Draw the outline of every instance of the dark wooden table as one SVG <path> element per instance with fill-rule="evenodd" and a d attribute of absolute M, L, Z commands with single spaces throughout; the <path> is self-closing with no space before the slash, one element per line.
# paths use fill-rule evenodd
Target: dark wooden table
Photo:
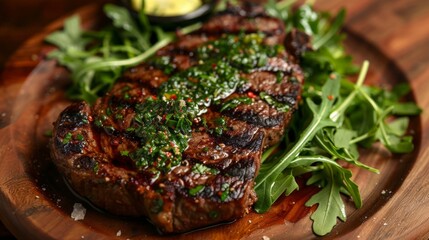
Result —
<path fill-rule="evenodd" d="M 423 89 L 429 89 L 429 0 L 352 0 L 348 1 L 336 0 L 319 0 L 316 4 L 317 9 L 336 11 L 341 7 L 345 7 L 348 11 L 346 23 L 348 30 L 362 36 L 393 61 L 405 74 L 416 94 L 416 101 L 425 109 L 421 117 L 423 129 L 429 127 L 429 113 L 425 110 L 429 108 L 429 98 Z M 374 215 L 374 219 L 384 219 L 388 216 L 395 220 L 397 224 L 377 227 L 366 225 L 358 227 L 362 233 L 359 237 L 363 239 L 383 239 L 379 236 L 388 236 L 401 239 L 429 239 L 429 233 L 429 182 L 428 178 L 429 168 L 414 168 L 398 191 L 402 193 L 401 198 L 393 196 L 380 211 Z M 47 24 L 87 3 L 87 0 L 24 0 L 14 1 L 2 0 L 0 4 L 0 73 L 9 56 L 28 38 L 42 30 Z M 416 165 L 423 166 L 428 166 L 429 154 L 429 134 L 426 130 L 422 135 L 421 144 Z M 14 239 L 4 226 L 0 224 L 0 239 Z M 413 224 L 408 224 L 409 218 L 413 218 Z"/>
<path fill-rule="evenodd" d="M 63 15 L 69 13 L 88 2 L 84 0 L 30 0 L 10 1 L 0 1 L 0 66 L 3 66 L 8 58 L 24 41 L 45 27 L 49 23 Z"/>

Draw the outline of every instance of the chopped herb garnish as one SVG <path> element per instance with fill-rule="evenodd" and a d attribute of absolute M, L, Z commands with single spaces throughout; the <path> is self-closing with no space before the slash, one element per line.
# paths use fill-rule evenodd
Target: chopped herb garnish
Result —
<path fill-rule="evenodd" d="M 96 173 L 98 173 L 99 167 L 99 163 L 95 161 L 94 160 L 94 164 L 93 171 Z"/>
<path fill-rule="evenodd" d="M 131 99 L 130 98 L 130 97 L 129 93 L 125 93 L 124 95 L 124 99 L 127 100 Z"/>
<path fill-rule="evenodd" d="M 145 103 L 136 106 L 136 112 L 131 131 L 141 139 L 141 148 L 130 154 L 131 158 L 136 161 L 136 165 L 142 169 L 151 169 L 155 171 L 167 172 L 173 167 L 179 165 L 182 159 L 182 153 L 188 146 L 193 120 L 200 115 L 207 111 L 207 107 L 214 102 L 228 97 L 239 87 L 246 82 L 240 74 L 243 70 L 248 71 L 266 64 L 266 58 L 278 55 L 279 46 L 268 46 L 262 43 L 264 35 L 256 34 L 241 34 L 237 36 L 227 34 L 217 40 L 208 42 L 197 49 L 200 63 L 188 69 L 172 75 L 169 80 L 160 86 L 157 97 L 148 99 Z M 214 134 L 221 135 L 227 128 L 225 118 L 217 118 L 215 122 Z M 250 102 L 249 98 L 242 98 L 241 102 Z"/>
<path fill-rule="evenodd" d="M 205 186 L 203 185 L 199 185 L 193 188 L 189 189 L 189 195 L 194 196 L 195 196 L 199 193 L 204 190 Z"/>
<path fill-rule="evenodd" d="M 209 213 L 209 217 L 213 219 L 217 218 L 219 215 L 220 214 L 216 211 L 210 211 Z"/>
<path fill-rule="evenodd" d="M 222 184 L 221 192 L 222 191 L 220 198 L 221 201 L 224 202 L 228 199 L 230 192 L 230 185 L 227 183 L 223 183 L 225 184 Z"/>
<path fill-rule="evenodd" d="M 236 108 L 238 105 L 245 104 L 250 104 L 252 103 L 252 99 L 248 97 L 238 97 L 229 100 L 222 104 L 222 108 L 221 106 L 220 112 L 224 112 L 223 111 Z"/>
<path fill-rule="evenodd" d="M 222 135 L 224 131 L 228 129 L 225 117 L 219 117 L 214 120 L 215 126 L 214 133 L 218 136 Z"/>
<path fill-rule="evenodd" d="M 214 175 L 218 174 L 219 172 L 219 170 L 212 168 L 207 167 L 207 166 L 200 163 L 196 163 L 192 168 L 192 172 L 194 172 L 200 174 L 205 174 L 210 173 Z"/>
<path fill-rule="evenodd" d="M 259 95 L 261 99 L 262 99 L 268 103 L 269 104 L 276 108 L 277 110 L 281 112 L 285 112 L 289 111 L 290 107 L 287 103 L 282 103 L 276 100 L 271 96 L 265 93 L 266 92 L 261 92 Z"/>
<path fill-rule="evenodd" d="M 77 133 L 76 139 L 79 141 L 83 141 L 84 140 L 84 136 L 83 135 L 79 133 L 78 135 Z"/>
<path fill-rule="evenodd" d="M 120 155 L 123 156 L 129 156 L 129 151 L 123 150 L 125 151 L 120 151 Z"/>
<path fill-rule="evenodd" d="M 98 120 L 95 120 L 94 124 L 98 127 L 102 127 L 103 125 L 102 121 L 100 119 L 96 119 Z"/>
<path fill-rule="evenodd" d="M 64 144 L 68 144 L 72 139 L 72 133 L 68 132 L 64 137 L 62 143 Z"/>
<path fill-rule="evenodd" d="M 150 207 L 152 213 L 158 213 L 162 211 L 164 204 L 164 203 L 163 199 L 159 198 L 152 200 L 152 204 L 151 209 Z"/>

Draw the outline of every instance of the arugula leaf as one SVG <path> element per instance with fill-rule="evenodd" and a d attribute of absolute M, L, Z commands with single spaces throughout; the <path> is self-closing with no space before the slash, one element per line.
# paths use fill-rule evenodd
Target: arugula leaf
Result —
<path fill-rule="evenodd" d="M 324 131 L 322 131 L 316 135 L 316 141 L 319 146 L 328 154 L 335 159 L 340 159 L 346 161 L 364 169 L 371 171 L 375 173 L 379 173 L 379 170 L 366 165 L 358 161 L 359 154 L 357 150 L 357 146 L 354 144 L 350 144 L 350 142 L 346 142 L 350 145 L 344 147 L 342 142 L 339 147 L 333 139 L 333 135 L 329 133 L 329 131 L 324 129 Z M 317 155 L 317 152 L 313 153 Z"/>
<path fill-rule="evenodd" d="M 284 144 L 288 146 L 274 154 L 272 149 L 263 154 L 263 163 L 256 179 L 256 191 L 260 200 L 256 203 L 255 210 L 259 212 L 267 211 L 277 198 L 281 189 L 286 194 L 290 194 L 290 190 L 296 190 L 293 184 L 295 177 L 307 173 L 312 173 L 306 184 L 322 186 L 321 191 L 312 197 L 306 204 L 307 206 L 318 205 L 317 210 L 311 215 L 315 234 L 324 235 L 330 232 L 338 219 L 345 221 L 344 203 L 340 194 L 350 195 L 358 209 L 362 204 L 358 187 L 351 179 L 351 171 L 341 167 L 336 161 L 342 160 L 375 173 L 380 171 L 360 162 L 359 157 L 358 146 L 371 147 L 374 142 L 379 141 L 392 152 L 397 153 L 411 152 L 413 148 L 412 138 L 405 135 L 410 120 L 406 117 L 391 120 L 393 115 L 416 115 L 422 111 L 414 102 L 399 102 L 411 90 L 407 84 L 399 84 L 390 91 L 370 86 L 365 86 L 364 82 L 369 66 L 368 61 L 364 62 L 356 83 L 350 82 L 345 76 L 356 73 L 357 67 L 353 65 L 351 57 L 346 54 L 342 43 L 344 36 L 339 33 L 345 16 L 345 11 L 341 11 L 332 20 L 329 14 L 316 12 L 308 5 L 301 6 L 295 12 L 289 7 L 281 7 L 271 2 L 267 7 L 268 14 L 283 18 L 288 29 L 297 28 L 312 36 L 313 51 L 307 51 L 300 59 L 306 78 L 303 95 L 306 100 L 305 105 L 300 107 L 285 138 Z M 339 81 L 339 89 L 333 104 L 329 106 L 327 115 L 318 113 L 322 108 L 327 84 L 332 80 L 328 79 L 335 79 Z M 313 128 L 314 122 L 321 117 L 328 124 Z M 312 119 L 310 123 L 301 120 Z"/>
<path fill-rule="evenodd" d="M 398 102 L 392 104 L 392 114 L 401 115 L 409 115 L 407 116 L 414 115 L 418 115 L 423 111 L 414 103 L 410 102 L 402 103 L 398 103 Z"/>
<path fill-rule="evenodd" d="M 320 35 L 316 34 L 313 43 L 313 48 L 317 50 L 318 49 L 322 46 L 329 42 L 338 33 L 342 26 L 345 18 L 346 13 L 344 9 L 342 9 L 337 15 L 329 26 L 327 31 Z"/>
<path fill-rule="evenodd" d="M 104 11 L 107 16 L 112 19 L 115 27 L 122 29 L 130 36 L 134 37 L 138 42 L 141 50 L 147 50 L 150 46 L 150 27 L 146 32 L 141 32 L 137 24 L 132 17 L 128 9 L 111 4 L 106 4 L 104 7 Z"/>
<path fill-rule="evenodd" d="M 346 173 L 341 171 L 348 171 L 340 167 L 338 168 L 331 166 L 333 165 L 325 164 L 323 170 L 318 174 L 321 174 L 320 178 L 326 179 L 326 184 L 321 191 L 314 195 L 306 202 L 306 206 L 311 206 L 315 204 L 318 204 L 317 210 L 311 215 L 311 219 L 314 221 L 313 226 L 313 230 L 315 234 L 323 236 L 330 232 L 336 224 L 337 217 L 345 222 L 346 218 L 345 206 L 341 198 L 340 192 L 342 179 L 340 178 L 346 175 Z"/>
<path fill-rule="evenodd" d="M 87 42 L 85 39 L 82 39 L 82 32 L 80 28 L 80 20 L 78 16 L 73 16 L 66 20 L 64 24 L 64 31 L 56 31 L 46 37 L 46 41 L 57 46 L 62 50 L 69 51 L 73 49 L 76 50 L 83 50 Z"/>
<path fill-rule="evenodd" d="M 344 128 L 339 128 L 335 131 L 333 142 L 334 140 L 334 145 L 339 148 L 345 148 L 349 147 L 349 142 L 356 136 L 356 132 L 355 131 Z"/>
<path fill-rule="evenodd" d="M 363 88 L 357 88 L 360 95 L 370 104 L 374 111 L 374 113 L 377 118 L 376 125 L 374 126 L 377 130 L 373 136 L 370 131 L 365 137 L 371 136 L 375 137 L 376 140 L 380 140 L 382 144 L 388 148 L 391 152 L 396 153 L 407 153 L 412 151 L 414 147 L 412 142 L 412 138 L 408 136 L 400 136 L 396 135 L 394 131 L 387 125 L 386 119 L 392 111 L 392 107 L 385 109 L 381 108 L 369 95 Z"/>
<path fill-rule="evenodd" d="M 330 111 L 339 92 L 340 80 L 338 79 L 328 79 L 322 89 L 322 94 L 318 100 L 320 103 L 316 104 L 314 100 L 309 98 L 305 99 L 307 104 L 312 113 L 312 120 L 308 126 L 303 131 L 298 141 L 276 161 L 276 163 L 269 167 L 262 166 L 258 175 L 256 178 L 255 190 L 258 196 L 264 196 L 264 199 L 269 199 L 256 204 L 255 209 L 258 212 L 263 212 L 267 210 L 273 201 L 277 199 L 279 195 L 273 190 L 272 186 L 278 185 L 282 185 L 276 182 L 282 180 L 281 174 L 288 166 L 293 159 L 298 156 L 301 151 L 309 141 L 311 141 L 318 131 L 326 127 L 331 126 L 331 127 L 337 125 L 329 117 Z"/>
<path fill-rule="evenodd" d="M 268 180 L 263 183 L 262 187 L 258 189 L 264 191 L 264 193 L 257 192 L 259 197 L 261 196 L 255 204 L 254 207 L 257 212 L 260 213 L 266 212 L 277 199 L 283 194 L 289 195 L 291 193 L 295 190 L 299 188 L 294 176 L 293 175 L 291 170 L 286 171 L 276 176 L 274 175 L 270 176 L 271 179 Z"/>
<path fill-rule="evenodd" d="M 151 27 L 146 21 L 144 16 L 140 15 L 139 20 L 142 22 L 136 22 L 126 8 L 121 7 L 110 4 L 106 4 L 104 7 L 105 14 L 112 20 L 112 25 L 108 25 L 106 28 L 96 32 L 85 31 L 81 29 L 79 17 L 73 16 L 65 21 L 65 25 L 63 30 L 54 32 L 44 40 L 59 47 L 47 55 L 51 59 L 55 59 L 62 65 L 68 68 L 71 73 L 72 84 L 66 93 L 70 99 L 83 100 L 92 103 L 100 96 L 111 88 L 126 67 L 134 66 L 150 57 L 159 49 L 165 46 L 174 39 L 174 34 L 170 32 L 165 32 L 159 27 Z M 201 24 L 197 23 L 186 27 L 180 30 L 185 34 L 200 28 Z"/>

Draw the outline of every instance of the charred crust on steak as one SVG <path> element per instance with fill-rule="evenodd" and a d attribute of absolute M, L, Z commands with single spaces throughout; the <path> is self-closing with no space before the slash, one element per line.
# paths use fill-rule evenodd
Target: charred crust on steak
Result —
<path fill-rule="evenodd" d="M 73 104 L 64 110 L 55 123 L 51 145 L 51 155 L 56 166 L 77 193 L 85 197 L 95 205 L 114 214 L 130 216 L 145 216 L 163 232 L 182 232 L 218 223 L 232 221 L 247 214 L 256 200 L 256 195 L 253 189 L 255 177 L 259 170 L 263 150 L 279 142 L 297 107 L 300 98 L 304 76 L 297 62 L 297 56 L 307 49 L 308 39 L 300 33 L 288 34 L 285 41 L 285 28 L 281 20 L 266 15 L 260 6 L 246 5 L 241 8 L 230 8 L 208 20 L 198 32 L 178 37 L 177 41 L 159 50 L 151 60 L 125 71 L 122 77 L 104 97 L 99 98 L 92 107 L 83 102 Z M 154 168 L 138 166 L 131 153 L 141 148 L 141 138 L 138 133 L 128 130 L 136 124 L 137 108 L 150 102 L 170 78 L 198 64 L 198 47 L 231 34 L 236 35 L 242 33 L 264 33 L 262 44 L 269 46 L 284 45 L 287 50 L 269 58 L 264 66 L 240 72 L 240 78 L 246 80 L 232 94 L 211 104 L 204 113 L 194 119 L 189 135 L 188 146 L 181 154 L 181 162 L 165 171 L 153 171 Z M 262 98 L 261 93 L 288 107 L 287 111 L 277 109 Z M 232 108 L 222 109 L 223 104 L 235 98 L 247 98 L 246 103 L 241 103 Z"/>

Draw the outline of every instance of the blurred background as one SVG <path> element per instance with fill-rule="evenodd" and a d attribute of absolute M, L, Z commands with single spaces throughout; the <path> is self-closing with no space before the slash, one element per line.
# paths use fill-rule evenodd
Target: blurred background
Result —
<path fill-rule="evenodd" d="M 24 41 L 41 30 L 48 24 L 65 14 L 69 13 L 88 2 L 87 0 L 20 0 L 16 1 L 10 0 L 0 0 L 0 72 L 8 57 L 24 42 Z"/>

